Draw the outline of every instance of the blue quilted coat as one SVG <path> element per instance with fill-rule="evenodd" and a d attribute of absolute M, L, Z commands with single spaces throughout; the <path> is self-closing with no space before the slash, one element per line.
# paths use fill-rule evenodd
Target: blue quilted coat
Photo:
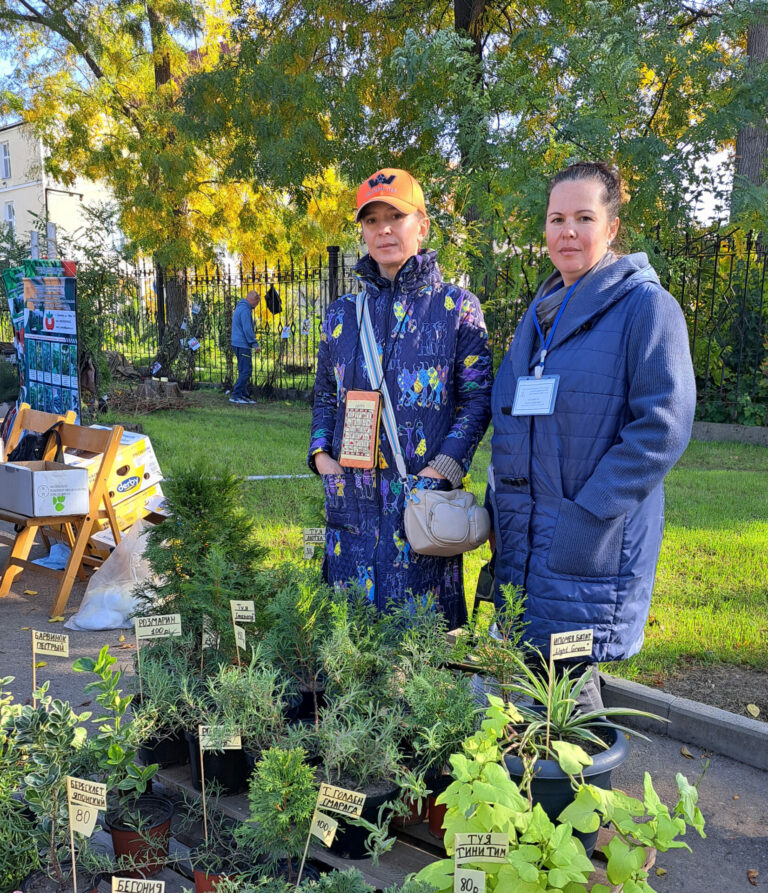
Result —
<path fill-rule="evenodd" d="M 633 254 L 600 269 L 576 289 L 559 322 L 545 363 L 545 374 L 560 375 L 554 413 L 547 416 L 511 416 L 517 378 L 531 374 L 541 351 L 530 308 L 521 321 L 493 386 L 493 436 L 488 498 L 493 511 L 496 536 L 495 572 L 497 585 L 509 582 L 525 587 L 527 638 L 548 655 L 550 633 L 582 628 L 594 628 L 593 662 L 627 658 L 641 649 L 662 537 L 664 517 L 663 479 L 689 442 L 695 406 L 695 385 L 684 318 L 678 304 L 661 286 L 645 254 Z M 556 282 L 551 278 L 541 292 Z"/>
<path fill-rule="evenodd" d="M 423 252 L 408 260 L 392 282 L 379 275 L 377 265 L 366 255 L 355 268 L 367 296 L 371 319 L 398 425 L 399 439 L 409 474 L 406 484 L 398 475 L 383 424 L 380 428 L 379 463 L 377 469 L 324 476 L 326 523 L 325 579 L 334 584 L 360 583 L 380 610 L 389 603 L 431 595 L 453 628 L 466 621 L 461 557 L 442 558 L 413 554 L 403 531 L 405 487 L 449 488 L 448 482 L 415 476 L 438 454 L 452 458 L 466 472 L 490 418 L 492 366 L 482 312 L 477 297 L 459 287 L 443 282 L 433 252 Z M 375 386 L 368 374 L 359 342 L 354 293 L 333 302 L 322 325 L 314 398 L 309 464 L 314 471 L 314 454 L 323 451 L 338 459 L 342 435 L 345 395 L 350 388 L 370 390 Z"/>

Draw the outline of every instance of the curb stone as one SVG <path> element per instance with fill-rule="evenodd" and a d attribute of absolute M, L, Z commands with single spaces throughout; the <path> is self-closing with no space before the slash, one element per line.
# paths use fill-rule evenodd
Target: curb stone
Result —
<path fill-rule="evenodd" d="M 604 683 L 602 690 L 603 700 L 606 706 L 631 708 L 652 712 L 668 722 L 641 717 L 622 718 L 621 722 L 633 728 L 678 739 L 762 770 L 768 770 L 768 723 L 763 722 L 673 695 L 630 681 L 603 673 L 601 677 Z"/>

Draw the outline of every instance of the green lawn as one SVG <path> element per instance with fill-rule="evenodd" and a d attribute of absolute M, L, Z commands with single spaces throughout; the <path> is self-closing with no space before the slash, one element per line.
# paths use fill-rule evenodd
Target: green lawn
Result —
<path fill-rule="evenodd" d="M 643 681 L 656 680 L 689 660 L 733 663 L 768 669 L 768 449 L 749 445 L 694 442 L 667 479 L 667 525 L 643 653 L 628 662 L 611 665 L 608 670 Z M 245 475 L 307 473 L 305 461 L 311 414 L 306 404 L 266 403 L 251 407 L 232 406 L 220 392 L 196 391 L 188 409 L 109 421 L 139 422 L 151 439 L 162 467 L 167 474 L 176 462 L 201 452 Z M 317 479 L 248 482 L 245 499 L 256 519 L 263 541 L 275 556 L 302 555 L 301 527 L 322 525 L 322 491 Z M 471 472 L 473 490 L 482 497 L 491 443 L 488 434 L 475 457 Z M 480 566 L 490 555 L 487 545 L 465 559 L 466 592 L 473 594 Z"/>

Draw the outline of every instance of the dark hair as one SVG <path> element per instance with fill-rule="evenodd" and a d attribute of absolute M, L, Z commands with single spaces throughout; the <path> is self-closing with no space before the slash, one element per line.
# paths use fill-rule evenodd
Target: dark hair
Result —
<path fill-rule="evenodd" d="M 550 180 L 547 193 L 547 209 L 553 188 L 561 182 L 594 179 L 599 181 L 603 187 L 603 193 L 600 199 L 607 210 L 609 221 L 618 216 L 623 197 L 623 185 L 620 173 L 614 168 L 604 162 L 577 162 L 561 170 Z"/>

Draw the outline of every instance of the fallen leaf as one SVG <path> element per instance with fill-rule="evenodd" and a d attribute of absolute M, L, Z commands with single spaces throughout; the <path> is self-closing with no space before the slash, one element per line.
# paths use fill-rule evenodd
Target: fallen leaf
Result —
<path fill-rule="evenodd" d="M 124 642 L 125 640 L 125 636 L 121 634 L 119 637 L 118 641 L 120 642 Z"/>
<path fill-rule="evenodd" d="M 747 712 L 748 711 L 752 717 L 756 718 L 760 715 L 760 710 L 758 706 L 754 704 L 750 703 L 746 705 Z"/>
<path fill-rule="evenodd" d="M 681 755 L 688 759 L 694 759 L 694 757 L 690 752 L 685 745 L 683 745 L 680 751 Z"/>
<path fill-rule="evenodd" d="M 656 871 L 655 872 L 656 876 L 661 877 L 665 876 L 667 874 L 667 870 L 663 868 L 659 867 L 654 870 Z"/>
<path fill-rule="evenodd" d="M 48 621 L 49 623 L 62 622 L 66 619 L 63 615 L 56 615 L 58 616 L 51 617 Z"/>
<path fill-rule="evenodd" d="M 24 595 L 34 595 L 38 594 L 38 591 L 34 590 L 26 589 L 23 592 Z"/>
<path fill-rule="evenodd" d="M 84 707 L 89 705 L 93 702 L 90 700 L 83 702 L 77 706 L 79 707 Z"/>
<path fill-rule="evenodd" d="M 739 799 L 739 795 L 733 795 L 733 798 L 734 800 L 738 800 Z"/>
<path fill-rule="evenodd" d="M 118 646 L 122 649 L 133 649 L 136 647 L 135 644 L 131 643 L 125 643 L 121 645 Z"/>
<path fill-rule="evenodd" d="M 34 664 L 35 668 L 39 668 L 47 666 L 47 662 L 43 661 L 39 661 Z"/>
<path fill-rule="evenodd" d="M 751 885 L 757 886 L 757 879 L 759 872 L 756 870 L 747 870 L 747 878 Z"/>
<path fill-rule="evenodd" d="M 28 631 L 32 628 L 28 627 L 22 627 L 21 630 L 24 631 Z"/>

